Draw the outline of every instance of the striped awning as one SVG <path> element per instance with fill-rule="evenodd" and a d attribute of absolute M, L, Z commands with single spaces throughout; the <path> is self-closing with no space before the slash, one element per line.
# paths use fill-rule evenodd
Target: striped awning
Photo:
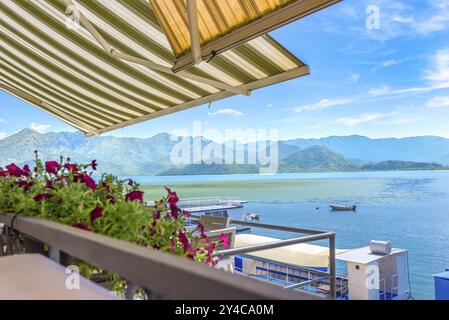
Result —
<path fill-rule="evenodd" d="M 209 59 L 213 55 L 226 51 L 269 32 L 275 29 L 341 1 L 340 0 L 213 0 L 149 0 L 174 52 L 176 58 L 174 70 L 180 70 L 191 66 L 200 61 Z"/>
<path fill-rule="evenodd" d="M 172 71 L 175 55 L 148 1 L 141 0 L 0 0 L 0 88 L 32 104 L 90 135 L 98 134 L 238 94 L 249 94 L 252 90 L 308 74 L 309 68 L 269 36 L 262 36 L 216 56 L 212 60 L 176 73 Z"/>

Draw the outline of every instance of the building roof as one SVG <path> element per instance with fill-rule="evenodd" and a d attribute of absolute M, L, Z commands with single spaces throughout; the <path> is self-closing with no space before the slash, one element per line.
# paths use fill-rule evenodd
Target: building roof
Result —
<path fill-rule="evenodd" d="M 48 0 L 18 1 L 0 0 L 0 88 L 28 102 L 62 120 L 89 135 L 95 135 L 168 114 L 239 94 L 250 94 L 252 90 L 308 74 L 309 68 L 272 38 L 266 34 L 214 57 L 211 61 L 202 63 L 176 73 L 172 69 L 176 56 L 148 1 L 144 0 Z"/>
<path fill-rule="evenodd" d="M 274 262 L 297 266 L 320 268 L 329 266 L 329 248 L 321 246 L 303 243 L 301 244 L 297 244 L 266 250 L 248 253 L 244 255 L 247 255 L 269 260 Z M 238 234 L 235 238 L 235 247 L 238 248 L 252 246 L 262 244 L 278 242 L 280 239 L 257 235 L 251 234 Z M 336 249 L 336 254 L 340 254 L 346 252 L 347 250 Z"/>
<path fill-rule="evenodd" d="M 393 248 L 390 254 L 386 255 L 376 254 L 372 253 L 369 246 L 355 249 L 349 251 L 337 254 L 336 259 L 341 261 L 357 263 L 362 264 L 367 264 L 384 259 L 393 255 L 397 255 L 406 252 L 406 250 L 397 248 Z"/>

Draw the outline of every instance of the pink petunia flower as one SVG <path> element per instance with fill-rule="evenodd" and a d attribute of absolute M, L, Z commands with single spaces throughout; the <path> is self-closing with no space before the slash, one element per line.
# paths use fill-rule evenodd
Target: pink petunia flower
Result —
<path fill-rule="evenodd" d="M 93 223 L 99 218 L 103 215 L 105 209 L 103 208 L 96 208 L 91 211 L 90 216 L 91 223 Z"/>
<path fill-rule="evenodd" d="M 90 176 L 88 174 L 84 174 L 82 177 L 82 179 L 88 188 L 95 190 L 96 188 L 96 183 L 94 179 Z"/>
<path fill-rule="evenodd" d="M 14 164 L 9 164 L 11 165 L 6 166 L 6 170 L 7 169 L 9 174 L 16 177 L 20 177 L 24 175 L 25 173 L 21 168 Z"/>
<path fill-rule="evenodd" d="M 64 166 L 64 168 L 72 172 L 77 172 L 78 170 L 78 166 L 75 164 L 66 163 Z"/>
<path fill-rule="evenodd" d="M 25 165 L 23 168 L 23 174 L 26 176 L 30 176 L 31 172 L 31 171 L 28 165 Z"/>
<path fill-rule="evenodd" d="M 83 223 L 79 223 L 71 225 L 76 228 L 77 228 L 87 231 L 93 231 L 90 228 Z"/>
<path fill-rule="evenodd" d="M 222 244 L 225 249 L 229 248 L 230 245 L 229 240 L 230 240 L 229 237 L 224 234 L 221 234 L 220 237 L 221 242 L 222 240 Z"/>
<path fill-rule="evenodd" d="M 103 182 L 102 181 L 102 185 L 105 190 L 105 191 L 110 192 L 110 187 L 107 183 Z"/>
<path fill-rule="evenodd" d="M 46 185 L 45 184 L 46 188 L 50 189 L 54 189 L 53 182 L 52 180 L 47 180 Z"/>
<path fill-rule="evenodd" d="M 168 193 L 168 202 L 170 206 L 175 206 L 179 201 L 179 199 L 176 192 L 172 192 L 168 187 L 165 187 Z"/>
<path fill-rule="evenodd" d="M 60 166 L 58 162 L 54 161 L 49 161 L 45 163 L 45 168 L 47 173 L 54 174 L 58 174 L 56 173 L 60 170 Z"/>
<path fill-rule="evenodd" d="M 38 202 L 42 202 L 44 200 L 49 199 L 53 196 L 51 194 L 45 193 L 43 194 L 41 194 L 33 198 L 34 201 Z"/>
<path fill-rule="evenodd" d="M 185 233 L 183 232 L 179 232 L 178 239 L 179 237 L 179 240 L 183 246 L 185 251 L 187 251 L 191 246 L 187 237 Z"/>
<path fill-rule="evenodd" d="M 136 200 L 142 203 L 143 201 L 144 192 L 136 190 L 131 192 L 126 195 L 126 201 L 136 201 Z"/>

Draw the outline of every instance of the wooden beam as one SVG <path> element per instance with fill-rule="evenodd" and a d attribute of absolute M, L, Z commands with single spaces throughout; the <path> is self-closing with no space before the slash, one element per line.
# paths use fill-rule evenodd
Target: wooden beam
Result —
<path fill-rule="evenodd" d="M 192 54 L 194 63 L 198 64 L 202 62 L 201 43 L 200 35 L 199 30 L 198 15 L 197 0 L 187 0 L 187 13 L 189 20 L 189 26 L 191 45 Z"/>

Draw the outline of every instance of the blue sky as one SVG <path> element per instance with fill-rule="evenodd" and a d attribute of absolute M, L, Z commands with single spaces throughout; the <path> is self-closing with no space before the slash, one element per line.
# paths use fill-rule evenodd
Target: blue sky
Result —
<path fill-rule="evenodd" d="M 192 121 L 201 121 L 203 129 L 279 129 L 279 139 L 322 137 L 333 135 L 362 134 L 373 138 L 430 135 L 449 136 L 449 0 L 416 0 L 398 1 L 376 0 L 346 0 L 341 3 L 277 30 L 271 35 L 311 67 L 311 75 L 253 92 L 251 97 L 239 96 L 213 103 L 210 110 L 203 106 L 153 120 L 109 133 L 115 136 L 149 137 L 161 132 L 172 132 L 178 129 L 192 130 Z M 75 131 L 62 122 L 4 92 L 0 92 L 0 139 L 28 127 L 41 131 Z M 380 9 L 380 29 L 367 29 L 366 24 L 368 16 L 366 11 L 372 4 Z"/>

